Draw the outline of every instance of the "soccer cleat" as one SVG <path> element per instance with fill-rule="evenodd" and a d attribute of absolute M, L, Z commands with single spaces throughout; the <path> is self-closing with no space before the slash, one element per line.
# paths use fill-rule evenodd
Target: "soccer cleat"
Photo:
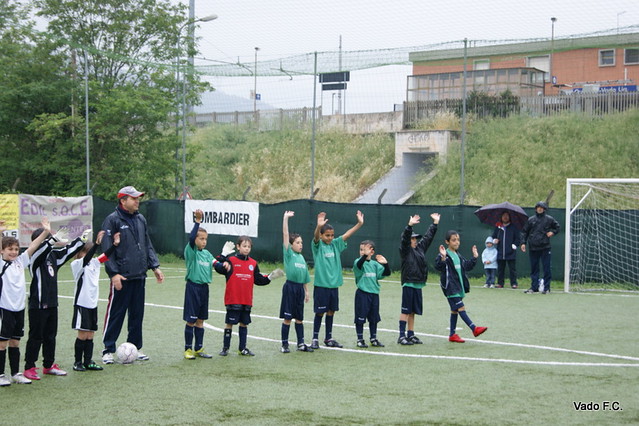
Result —
<path fill-rule="evenodd" d="M 61 369 L 60 368 L 58 364 L 54 364 L 49 368 L 43 368 L 43 374 L 59 376 L 66 376 L 67 372 Z"/>
<path fill-rule="evenodd" d="M 90 363 L 83 364 L 86 370 L 95 371 L 99 371 L 103 370 L 103 367 L 98 365 L 92 360 L 88 362 Z"/>
<path fill-rule="evenodd" d="M 335 340 L 331 338 L 332 339 L 328 339 L 324 340 L 324 343 L 327 347 L 342 348 L 344 347 Z"/>
<path fill-rule="evenodd" d="M 33 367 L 24 371 L 24 375 L 27 379 L 34 380 L 40 380 L 40 378 L 37 373 L 38 368 L 34 367 Z"/>
<path fill-rule="evenodd" d="M 194 360 L 196 357 L 195 353 L 192 348 L 187 348 L 184 353 L 184 357 L 185 359 Z"/>
<path fill-rule="evenodd" d="M 297 351 L 308 352 L 314 352 L 314 349 L 310 346 L 309 346 L 304 343 L 301 343 L 297 345 Z"/>
<path fill-rule="evenodd" d="M 378 339 L 374 338 L 370 340 L 371 346 L 376 347 L 385 347 Z"/>
<path fill-rule="evenodd" d="M 149 359 L 149 357 L 143 353 L 139 351 L 138 350 L 138 355 L 137 359 L 141 361 L 148 361 Z"/>
<path fill-rule="evenodd" d="M 460 343 L 464 343 L 466 341 L 459 336 L 460 335 L 454 334 L 448 337 L 450 342 Z"/>
<path fill-rule="evenodd" d="M 314 350 L 320 349 L 319 343 L 318 339 L 313 339 L 310 347 Z"/>
<path fill-rule="evenodd" d="M 357 339 L 357 347 L 360 348 L 368 348 L 368 346 L 363 339 L 359 339 L 358 341 Z"/>
<path fill-rule="evenodd" d="M 487 331 L 487 327 L 476 326 L 474 330 L 473 331 L 473 335 L 476 337 L 482 334 L 486 331 Z"/>
<path fill-rule="evenodd" d="M 534 290 L 531 288 L 529 289 L 524 291 L 525 294 L 531 294 L 540 292 L 538 290 Z"/>
<path fill-rule="evenodd" d="M 247 348 L 245 348 L 243 349 L 238 351 L 239 355 L 244 356 L 254 356 L 256 355 Z"/>
<path fill-rule="evenodd" d="M 228 352 L 229 348 L 225 347 L 224 346 L 220 352 L 219 351 L 219 356 L 227 356 L 228 354 Z"/>
<path fill-rule="evenodd" d="M 197 357 L 208 359 L 212 358 L 212 355 L 208 354 L 209 353 L 204 352 L 203 348 L 199 348 L 201 349 L 197 350 L 194 352 Z"/>
<path fill-rule="evenodd" d="M 81 362 L 75 362 L 73 366 L 73 370 L 75 371 L 82 372 L 86 371 L 86 369 L 83 363 Z"/>
<path fill-rule="evenodd" d="M 408 340 L 414 344 L 423 344 L 423 342 L 415 335 L 413 335 L 409 337 Z"/>
<path fill-rule="evenodd" d="M 23 373 L 16 373 L 16 374 L 12 376 L 12 382 L 18 384 L 30 384 L 33 382 L 32 381 L 24 376 Z"/>
<path fill-rule="evenodd" d="M 498 288 L 502 288 L 505 287 L 501 284 L 497 284 L 493 287 Z"/>
<path fill-rule="evenodd" d="M 489 284 L 487 283 L 483 285 L 483 288 L 489 288 L 493 287 Z"/>
<path fill-rule="evenodd" d="M 4 375 L 5 374 L 0 374 L 0 387 L 9 386 L 11 385 L 11 380 Z"/>
<path fill-rule="evenodd" d="M 544 290 L 540 293 L 545 294 L 550 294 L 550 290 Z"/>
<path fill-rule="evenodd" d="M 397 343 L 401 345 L 411 345 L 415 344 L 404 336 L 400 336 L 402 337 L 399 337 Z"/>
<path fill-rule="evenodd" d="M 517 289 L 518 288 L 518 284 L 511 284 L 511 288 L 513 289 Z"/>
<path fill-rule="evenodd" d="M 280 352 L 283 353 L 290 353 L 289 345 L 287 344 L 283 344 L 280 349 Z"/>
<path fill-rule="evenodd" d="M 108 352 L 103 354 L 102 360 L 104 364 L 113 364 L 114 362 L 114 354 Z"/>

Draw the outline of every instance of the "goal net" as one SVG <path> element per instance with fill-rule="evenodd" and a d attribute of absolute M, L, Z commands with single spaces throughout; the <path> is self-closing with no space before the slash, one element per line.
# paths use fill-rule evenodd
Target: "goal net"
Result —
<path fill-rule="evenodd" d="M 581 291 L 589 289 L 629 289 L 639 290 L 639 179 L 567 179 L 566 192 L 566 230 L 564 287 L 566 291 Z"/>

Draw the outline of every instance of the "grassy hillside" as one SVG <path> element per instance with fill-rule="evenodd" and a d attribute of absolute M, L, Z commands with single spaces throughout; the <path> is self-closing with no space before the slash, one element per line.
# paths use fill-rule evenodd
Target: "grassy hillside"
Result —
<path fill-rule="evenodd" d="M 532 118 L 517 116 L 511 118 L 469 122 L 465 158 L 465 204 L 480 205 L 507 200 L 525 206 L 533 205 L 538 199 L 545 199 L 550 190 L 555 190 L 551 205 L 563 207 L 566 177 L 639 177 L 639 109 L 622 114 L 611 115 L 602 119 L 569 115 L 544 118 Z M 249 186 L 248 200 L 271 203 L 292 199 L 308 198 L 310 193 L 311 145 L 311 131 L 288 130 L 279 132 L 257 133 L 248 130 L 217 126 L 201 129 L 189 142 L 189 151 L 198 153 L 190 163 L 191 194 L 196 198 L 240 199 Z M 329 132 L 317 134 L 315 164 L 315 188 L 321 188 L 316 198 L 323 201 L 349 202 L 393 167 L 394 139 L 386 134 L 355 136 Z M 440 205 L 458 204 L 460 199 L 460 150 L 453 150 L 447 163 L 437 165 L 438 174 L 427 183 L 424 176 L 416 176 L 415 195 L 409 203 Z M 422 123 L 423 128 L 459 128 L 459 121 L 448 116 L 429 123 Z"/>

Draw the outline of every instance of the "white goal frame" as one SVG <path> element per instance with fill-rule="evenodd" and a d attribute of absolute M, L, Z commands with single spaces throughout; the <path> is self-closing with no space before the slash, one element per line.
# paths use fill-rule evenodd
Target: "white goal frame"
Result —
<path fill-rule="evenodd" d="M 566 198 L 565 221 L 565 225 L 566 229 L 565 233 L 564 280 L 564 292 L 570 292 L 571 249 L 571 217 L 574 210 L 581 204 L 588 194 L 587 194 L 572 207 L 572 186 L 576 184 L 605 183 L 630 183 L 639 184 L 639 178 L 582 178 L 569 178 L 566 182 Z"/>

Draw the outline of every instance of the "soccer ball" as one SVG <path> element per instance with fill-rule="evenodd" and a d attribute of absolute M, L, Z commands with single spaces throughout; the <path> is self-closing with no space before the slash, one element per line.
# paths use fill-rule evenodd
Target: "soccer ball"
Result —
<path fill-rule="evenodd" d="M 135 361 L 138 356 L 138 352 L 136 346 L 131 343 L 127 342 L 123 343 L 117 348 L 116 353 L 118 360 L 123 364 L 129 364 Z"/>

